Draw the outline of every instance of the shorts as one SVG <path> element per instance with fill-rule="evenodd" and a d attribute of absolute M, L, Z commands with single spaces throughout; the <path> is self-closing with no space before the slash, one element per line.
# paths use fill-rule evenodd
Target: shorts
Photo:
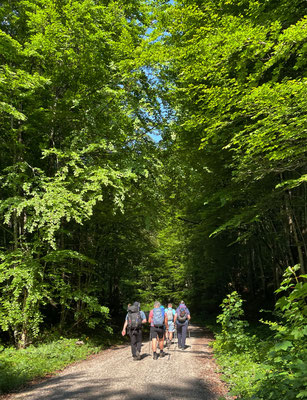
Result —
<path fill-rule="evenodd" d="M 152 338 L 156 339 L 158 335 L 159 340 L 160 339 L 162 339 L 164 337 L 165 327 L 157 327 L 151 326 L 150 329 L 151 338 L 154 339 Z"/>
<path fill-rule="evenodd" d="M 171 322 L 168 322 L 168 328 L 169 332 L 174 332 L 175 330 L 174 322 L 173 321 L 169 321 Z"/>

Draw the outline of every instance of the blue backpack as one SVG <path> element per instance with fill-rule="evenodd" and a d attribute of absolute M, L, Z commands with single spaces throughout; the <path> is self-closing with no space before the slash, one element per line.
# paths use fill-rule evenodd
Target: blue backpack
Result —
<path fill-rule="evenodd" d="M 154 308 L 153 311 L 153 323 L 155 327 L 162 327 L 164 324 L 164 309 L 163 311 L 160 307 L 158 308 Z"/>

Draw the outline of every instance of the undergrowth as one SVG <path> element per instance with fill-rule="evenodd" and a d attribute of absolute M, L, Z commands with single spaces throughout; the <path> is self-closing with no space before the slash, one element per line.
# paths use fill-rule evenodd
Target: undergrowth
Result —
<path fill-rule="evenodd" d="M 281 287 L 275 293 L 280 296 L 276 303 L 273 321 L 261 320 L 262 326 L 251 329 L 248 324 L 243 318 L 242 301 L 237 292 L 230 293 L 221 305 L 223 312 L 218 316 L 217 321 L 221 326 L 220 332 L 216 334 L 216 340 L 214 344 L 215 355 L 222 370 L 224 379 L 230 386 L 231 394 L 245 400 L 293 400 L 307 398 L 307 378 L 306 369 L 307 361 L 306 340 L 307 332 L 306 321 L 307 309 L 306 302 L 307 288 L 306 275 L 296 276 L 299 266 L 286 269 Z"/>

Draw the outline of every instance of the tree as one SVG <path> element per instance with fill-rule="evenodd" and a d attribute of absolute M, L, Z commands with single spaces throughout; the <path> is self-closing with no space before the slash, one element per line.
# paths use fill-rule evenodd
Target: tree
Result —
<path fill-rule="evenodd" d="M 214 284 L 219 297 L 229 284 L 254 299 L 269 298 L 272 291 L 271 285 L 278 289 L 284 265 L 294 265 L 299 262 L 304 273 L 306 262 L 306 244 L 303 233 L 306 216 L 303 204 L 306 194 L 305 156 L 306 152 L 306 81 L 304 77 L 306 26 L 303 3 L 282 1 L 277 6 L 273 0 L 262 4 L 247 1 L 181 1 L 171 4 L 158 5 L 156 16 L 156 28 L 148 45 L 148 62 L 155 71 L 164 89 L 160 93 L 161 98 L 176 112 L 175 120 L 170 122 L 167 140 L 183 166 L 185 177 L 189 182 L 181 187 L 190 192 L 180 205 L 182 220 L 196 221 L 197 225 L 187 222 L 187 231 L 190 238 L 188 246 L 191 250 L 188 265 L 198 281 L 192 287 L 196 304 L 201 292 L 208 301 Z"/>
<path fill-rule="evenodd" d="M 16 343 L 25 346 L 29 335 L 37 334 L 44 315 L 44 309 L 56 308 L 61 324 L 66 323 L 69 312 L 73 315 L 76 325 L 85 321 L 93 327 L 109 310 L 101 304 L 108 302 L 113 290 L 104 296 L 101 287 L 101 278 L 97 278 L 105 268 L 101 269 L 98 261 L 84 250 L 87 222 L 94 215 L 103 223 L 124 212 L 129 190 L 146 176 L 147 165 L 153 162 L 149 156 L 144 164 L 136 162 L 137 147 L 147 143 L 146 126 L 151 124 L 146 107 L 149 88 L 146 77 L 136 63 L 134 53 L 138 51 L 145 29 L 147 5 L 140 1 L 110 3 L 91 0 L 81 1 L 34 1 L 6 2 L 1 12 L 1 43 L 4 50 L 1 85 L 0 89 L 4 100 L 1 104 L 2 119 L 0 126 L 3 147 L 7 150 L 1 162 L 1 180 L 4 190 L 1 195 L 2 236 L 1 269 L 1 291 L 0 308 L 2 329 L 14 331 Z M 116 263 L 117 257 L 114 253 L 112 262 L 110 258 L 107 263 Z M 75 237 L 81 242 L 77 245 L 70 242 Z M 113 230 L 108 238 L 110 243 L 112 234 L 120 235 Z"/>

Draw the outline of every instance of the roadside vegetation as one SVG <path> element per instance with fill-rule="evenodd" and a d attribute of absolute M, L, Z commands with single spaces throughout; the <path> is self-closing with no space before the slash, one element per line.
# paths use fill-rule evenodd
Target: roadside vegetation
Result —
<path fill-rule="evenodd" d="M 72 363 L 87 358 L 89 355 L 97 353 L 111 345 L 123 343 L 123 339 L 119 335 L 103 332 L 99 334 L 97 331 L 95 335 L 87 336 L 84 334 L 77 337 L 63 337 L 58 334 L 48 335 L 40 340 L 24 349 L 17 349 L 13 346 L 9 347 L 0 346 L 0 394 L 5 393 L 19 389 L 30 382 L 54 373 L 62 369 Z"/>
<path fill-rule="evenodd" d="M 306 370 L 307 360 L 306 338 L 307 334 L 306 318 L 307 314 L 306 296 L 307 292 L 307 275 L 296 277 L 296 271 L 300 268 L 296 267 L 286 269 L 283 282 L 277 292 L 280 296 L 276 303 L 275 312 L 269 319 L 265 318 L 260 321 L 263 325 L 251 328 L 243 315 L 242 299 L 237 292 L 233 292 L 225 298 L 221 306 L 223 311 L 216 319 L 221 326 L 221 331 L 216 334 L 216 340 L 213 345 L 218 362 L 222 369 L 224 380 L 230 385 L 231 393 L 244 400 L 260 400 L 265 399 L 278 400 L 282 399 L 293 400 L 306 398 L 307 392 Z"/>

